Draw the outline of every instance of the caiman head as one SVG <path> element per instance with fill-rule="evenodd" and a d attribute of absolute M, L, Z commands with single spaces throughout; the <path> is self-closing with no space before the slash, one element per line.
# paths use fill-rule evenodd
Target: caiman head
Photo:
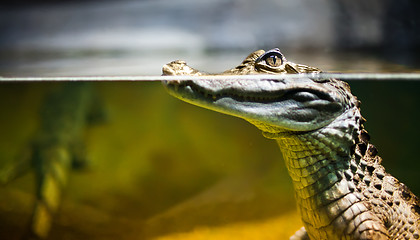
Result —
<path fill-rule="evenodd" d="M 206 79 L 165 81 L 164 85 L 173 96 L 190 103 L 219 112 L 243 118 L 258 127 L 264 132 L 272 134 L 285 132 L 312 131 L 326 126 L 348 109 L 356 106 L 357 100 L 350 92 L 349 86 L 344 82 L 333 79 L 318 80 L 296 76 L 296 78 L 272 79 L 267 75 L 257 80 L 210 80 Z M 277 48 L 269 51 L 259 50 L 252 53 L 238 66 L 219 74 L 207 74 L 199 71 L 189 66 L 183 61 L 177 60 L 163 66 L 163 75 L 179 76 L 184 75 L 194 76 L 213 75 L 244 75 L 269 74 L 318 73 L 319 69 L 287 61 L 283 54 Z"/>

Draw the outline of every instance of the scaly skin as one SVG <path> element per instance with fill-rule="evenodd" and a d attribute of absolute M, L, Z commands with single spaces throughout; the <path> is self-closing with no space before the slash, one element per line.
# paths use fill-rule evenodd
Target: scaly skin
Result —
<path fill-rule="evenodd" d="M 344 82 L 333 79 L 314 80 L 302 77 L 296 79 L 226 80 L 168 81 L 163 83 L 169 92 L 176 97 L 193 104 L 213 110 L 242 118 L 250 122 L 263 131 L 263 136 L 276 140 L 282 152 L 289 174 L 293 182 L 298 207 L 304 226 L 290 239 L 418 239 L 420 232 L 420 208 L 418 198 L 403 184 L 386 172 L 382 165 L 376 149 L 369 141 L 369 136 L 363 125 L 364 120 L 360 112 L 360 102 L 351 94 L 349 86 Z M 319 72 L 319 69 L 287 61 L 277 48 L 267 52 L 260 50 L 251 54 L 237 67 L 217 75 L 274 74 L 304 73 Z M 184 62 L 178 60 L 163 66 L 163 75 L 207 75 L 190 67 Z"/>

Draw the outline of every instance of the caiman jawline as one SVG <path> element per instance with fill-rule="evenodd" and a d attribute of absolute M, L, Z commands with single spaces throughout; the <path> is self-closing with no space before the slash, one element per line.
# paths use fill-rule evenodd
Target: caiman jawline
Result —
<path fill-rule="evenodd" d="M 291 98 L 294 93 L 303 92 L 307 92 L 316 95 L 319 99 L 323 100 L 332 101 L 331 97 L 328 93 L 320 91 L 313 89 L 302 88 L 280 89 L 274 90 L 270 92 L 263 92 L 239 91 L 232 88 L 228 90 L 224 89 L 216 91 L 212 91 L 211 89 L 207 89 L 196 84 L 192 81 L 183 81 L 181 82 L 177 81 L 173 83 L 171 82 L 166 83 L 170 86 L 174 87 L 176 92 L 182 89 L 184 89 L 180 91 L 189 91 L 190 93 L 200 97 L 204 100 L 211 101 L 216 101 L 223 98 L 230 98 L 238 102 L 270 103 L 277 102 L 284 99 Z M 305 98 L 302 95 L 301 98 Z M 300 99 L 303 101 L 305 99 Z"/>

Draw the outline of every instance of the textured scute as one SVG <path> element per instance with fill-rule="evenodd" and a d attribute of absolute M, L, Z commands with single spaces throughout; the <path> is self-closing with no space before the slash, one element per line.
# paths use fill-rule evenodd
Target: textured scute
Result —
<path fill-rule="evenodd" d="M 418 199 L 404 184 L 399 182 L 396 178 L 387 173 L 381 164 L 382 160 L 378 155 L 378 150 L 372 144 L 368 142 L 370 138 L 366 130 L 362 130 L 359 135 L 359 141 L 363 142 L 367 147 L 365 152 L 361 151 L 358 144 L 356 151 L 363 155 L 359 162 L 359 180 L 357 186 L 358 191 L 362 192 L 366 201 L 371 207 L 371 212 L 377 215 L 387 228 L 391 239 L 418 239 L 420 230 L 420 215 L 414 211 L 409 211 L 418 205 Z"/>
<path fill-rule="evenodd" d="M 276 138 L 282 151 L 289 173 L 293 180 L 299 210 L 306 229 L 311 239 L 417 239 L 419 234 L 418 200 L 407 187 L 385 171 L 385 169 L 381 164 L 382 160 L 375 146 L 369 142 L 370 138 L 367 132 L 363 127 L 359 109 L 352 109 L 324 128 L 311 132 L 296 134 L 279 134 Z"/>
<path fill-rule="evenodd" d="M 368 230 L 363 232 L 360 234 L 360 240 L 386 240 L 390 239 L 388 235 L 383 233 L 379 231 L 372 230 Z"/>

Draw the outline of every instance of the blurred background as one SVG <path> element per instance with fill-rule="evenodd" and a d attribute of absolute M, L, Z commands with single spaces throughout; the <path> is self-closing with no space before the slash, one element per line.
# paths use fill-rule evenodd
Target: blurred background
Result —
<path fill-rule="evenodd" d="M 35 76 L 160 75 L 162 65 L 180 58 L 202 71 L 219 72 L 235 66 L 254 50 L 280 48 L 288 60 L 335 72 L 418 72 L 420 68 L 420 2 L 412 0 L 261 0 L 216 0 L 212 1 L 174 0 L 71 1 L 61 0 L 9 1 L 0 3 L 0 76 Z M 108 117 L 106 122 L 88 129 L 84 138 L 90 163 L 87 169 L 72 172 L 58 213 L 51 230 L 50 239 L 286 239 L 302 226 L 294 204 L 292 187 L 276 142 L 262 138 L 259 130 L 242 120 L 198 108 L 169 97 L 159 82 L 109 82 L 95 84 L 95 89 L 100 95 Z M 366 126 L 387 170 L 419 195 L 420 189 L 417 139 L 420 134 L 419 125 L 420 81 L 359 81 L 350 83 L 353 92 L 362 102 L 362 113 L 367 120 Z M 0 83 L 0 168 L 13 164 L 32 140 L 40 124 L 39 113 L 44 98 L 61 84 L 33 83 Z M 19 239 L 28 223 L 32 210 L 35 190 L 33 172 L 0 187 L 0 239 Z"/>
<path fill-rule="evenodd" d="M 2 75 L 55 75 L 59 74 L 86 75 L 110 74 L 117 75 L 145 74 L 160 75 L 160 66 L 176 58 L 182 58 L 205 70 L 212 71 L 221 71 L 238 63 L 243 56 L 256 49 L 268 49 L 279 47 L 290 59 L 298 61 L 303 60 L 327 70 L 342 71 L 374 71 L 379 70 L 394 71 L 398 70 L 398 65 L 391 68 L 380 60 L 393 64 L 401 64 L 412 67 L 419 67 L 418 54 L 420 46 L 419 18 L 420 3 L 413 0 L 369 0 L 365 1 L 333 0 L 265 0 L 261 1 L 235 0 L 196 1 L 188 0 L 162 0 L 150 1 L 144 0 L 102 1 L 38 0 L 34 1 L 6 0 L 1 4 L 0 29 L 1 33 L 0 46 L 1 59 L 0 68 Z M 361 57 L 355 53 L 368 54 Z"/>

